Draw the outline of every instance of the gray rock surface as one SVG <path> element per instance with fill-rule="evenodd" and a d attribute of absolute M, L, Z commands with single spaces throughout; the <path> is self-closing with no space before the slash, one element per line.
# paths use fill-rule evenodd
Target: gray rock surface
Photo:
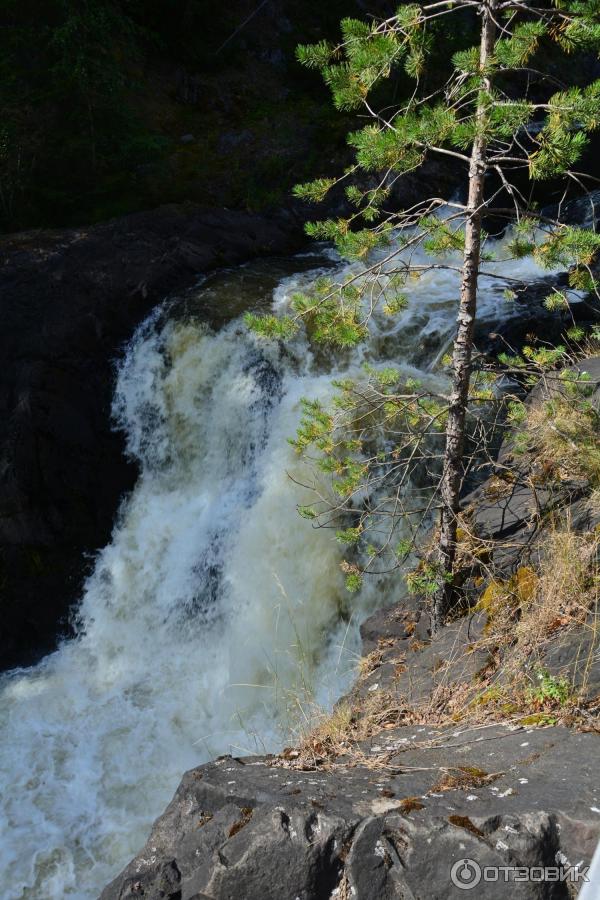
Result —
<path fill-rule="evenodd" d="M 588 865 L 600 833 L 600 784 L 596 773 L 600 740 L 597 734 L 575 734 L 561 728 L 528 730 L 495 726 L 483 729 L 445 731 L 426 727 L 390 729 L 378 743 L 365 748 L 374 764 L 348 768 L 342 764 L 329 771 L 299 771 L 267 758 L 224 758 L 186 773 L 167 811 L 157 821 L 143 850 L 101 895 L 101 900 L 124 900 L 130 898 L 189 900 L 205 897 L 217 900 L 316 900 L 349 897 L 359 900 L 459 898 L 466 893 L 451 883 L 451 868 L 463 858 L 476 860 L 479 866 L 555 866 L 561 863 Z M 566 884 L 537 883 L 483 884 L 470 896 L 530 898 L 568 898 Z M 464 785 L 448 789 L 452 776 Z"/>

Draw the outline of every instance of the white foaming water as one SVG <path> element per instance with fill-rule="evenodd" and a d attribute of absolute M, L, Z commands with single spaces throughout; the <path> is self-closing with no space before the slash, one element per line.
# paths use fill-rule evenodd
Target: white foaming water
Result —
<path fill-rule="evenodd" d="M 168 802 L 184 771 L 218 753 L 272 750 L 280 746 L 293 721 L 308 713 L 311 702 L 328 707 L 349 684 L 359 649 L 359 624 L 369 612 L 387 601 L 385 586 L 368 579 L 359 597 L 348 598 L 339 566 L 341 552 L 330 532 L 321 532 L 297 516 L 295 505 L 305 499 L 287 473 L 303 478 L 302 466 L 287 441 L 298 425 L 300 397 L 330 396 L 330 379 L 340 372 L 357 373 L 363 360 L 390 360 L 414 374 L 414 350 L 435 333 L 430 362 L 452 333 L 458 277 L 452 272 L 435 272 L 415 283 L 408 310 L 394 321 L 378 315 L 371 321 L 371 339 L 360 349 L 318 365 L 300 337 L 289 350 L 259 342 L 236 320 L 215 334 L 194 320 L 153 316 L 135 335 L 119 374 L 114 411 L 142 468 L 138 483 L 121 510 L 110 544 L 101 552 L 80 604 L 80 634 L 31 670 L 8 673 L 0 686 L 0 767 L 4 785 L 1 798 L 0 895 L 4 898 L 93 898 L 142 845 L 152 821 Z M 274 293 L 274 308 L 284 309 L 292 292 L 315 276 L 306 273 L 284 280 Z M 499 317 L 502 284 L 485 284 L 480 307 L 485 316 Z M 527 278 L 538 273 L 531 262 L 515 264 L 511 276 Z"/>

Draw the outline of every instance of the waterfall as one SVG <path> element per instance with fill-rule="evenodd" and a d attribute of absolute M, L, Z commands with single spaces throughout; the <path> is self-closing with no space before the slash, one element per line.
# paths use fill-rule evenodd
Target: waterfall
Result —
<path fill-rule="evenodd" d="M 120 366 L 114 401 L 115 422 L 126 432 L 128 452 L 139 461 L 140 474 L 136 487 L 120 508 L 110 544 L 100 552 L 78 608 L 78 634 L 34 668 L 7 673 L 0 683 L 0 767 L 4 785 L 1 798 L 0 895 L 4 898 L 93 898 L 143 844 L 152 821 L 165 807 L 185 770 L 217 754 L 274 751 L 315 708 L 330 706 L 349 685 L 359 656 L 359 624 L 376 607 L 394 600 L 394 591 L 368 577 L 359 596 L 347 595 L 339 566 L 342 553 L 333 536 L 297 516 L 295 505 L 302 502 L 303 465 L 286 439 L 295 434 L 302 396 L 328 398 L 337 373 L 357 374 L 365 359 L 374 364 L 392 359 L 409 373 L 429 377 L 425 371 L 453 331 L 457 273 L 438 271 L 424 276 L 411 291 L 409 308 L 394 320 L 375 315 L 367 343 L 350 353 L 313 355 L 301 334 L 288 346 L 261 342 L 236 318 L 214 331 L 202 319 L 203 302 L 214 287 L 200 286 L 182 302 L 165 303 L 135 334 Z M 290 262 L 297 274 L 282 277 L 277 287 L 256 297 L 256 305 L 284 309 L 293 291 L 315 279 L 316 259 Z M 507 314 L 500 281 L 485 283 L 480 310 L 492 319 Z M 514 263 L 511 276 L 531 277 L 533 263 Z M 235 293 L 237 273 L 227 290 Z"/>

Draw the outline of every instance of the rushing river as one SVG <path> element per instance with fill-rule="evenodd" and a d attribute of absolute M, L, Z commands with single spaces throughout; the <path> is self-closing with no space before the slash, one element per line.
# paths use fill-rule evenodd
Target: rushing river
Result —
<path fill-rule="evenodd" d="M 238 315 L 246 309 L 285 309 L 292 292 L 314 280 L 319 267 L 342 269 L 332 253 L 257 263 L 213 276 L 182 297 L 171 299 L 137 331 L 119 368 L 114 403 L 115 423 L 126 432 L 129 453 L 138 460 L 141 475 L 118 515 L 110 544 L 100 552 L 79 607 L 79 634 L 32 669 L 9 672 L 0 683 L 0 766 L 3 782 L 0 804 L 0 896 L 4 899 L 93 898 L 143 844 L 152 821 L 165 807 L 185 770 L 217 754 L 276 750 L 317 708 L 330 706 L 348 686 L 358 659 L 360 622 L 379 605 L 393 601 L 393 591 L 372 579 L 352 598 L 344 590 L 339 548 L 333 536 L 298 517 L 294 506 L 306 499 L 289 475 L 303 479 L 302 465 L 286 439 L 295 433 L 302 396 L 327 398 L 335 374 L 359 372 L 363 361 L 395 363 L 408 372 L 431 370 L 453 331 L 457 274 L 439 271 L 425 276 L 412 288 L 408 309 L 396 318 L 374 316 L 369 342 L 351 353 L 313 355 L 301 335 L 285 348 L 249 335 Z M 480 310 L 492 320 L 509 314 L 500 281 L 485 281 Z M 512 263 L 511 276 L 532 277 L 533 263 Z"/>

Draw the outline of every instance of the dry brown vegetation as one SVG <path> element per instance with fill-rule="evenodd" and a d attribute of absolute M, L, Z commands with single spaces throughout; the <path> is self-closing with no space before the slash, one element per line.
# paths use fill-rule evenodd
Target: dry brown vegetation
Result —
<path fill-rule="evenodd" d="M 567 479 L 576 476 L 587 478 L 594 485 L 600 484 L 600 415 L 591 403 L 562 396 L 558 396 L 543 403 L 533 404 L 528 411 L 525 430 L 530 445 L 549 466 L 559 478 Z"/>
<path fill-rule="evenodd" d="M 481 593 L 478 606 L 487 620 L 480 637 L 467 645 L 457 640 L 447 660 L 438 661 L 431 667 L 439 675 L 434 688 L 426 699 L 415 703 L 393 688 L 364 693 L 338 704 L 331 714 L 323 714 L 294 749 L 283 754 L 293 764 L 306 769 L 326 765 L 336 760 L 375 767 L 384 763 L 363 745 L 383 732 L 404 725 L 484 725 L 499 721 L 525 725 L 565 724 L 600 731 L 598 698 L 588 698 L 586 673 L 600 645 L 600 622 L 597 615 L 600 596 L 600 532 L 577 534 L 567 521 L 547 527 L 539 551 L 541 563 L 536 571 L 530 566 L 521 566 L 509 580 L 490 580 Z M 572 673 L 550 672 L 544 667 L 545 656 L 549 646 L 573 633 L 580 645 L 578 665 Z M 485 649 L 487 661 L 474 679 L 452 682 L 452 667 L 461 657 Z M 359 664 L 359 684 L 369 677 L 383 661 L 383 648 L 377 648 Z M 440 791 L 477 782 L 473 773 L 458 771 L 445 775 L 438 787 Z M 490 776 L 483 772 L 480 777 L 489 780 Z M 398 672 L 404 668 L 398 661 Z"/>
<path fill-rule="evenodd" d="M 409 636 L 400 643 L 386 637 L 358 664 L 358 688 L 330 714 L 322 714 L 300 739 L 291 757 L 296 765 L 309 768 L 331 764 L 335 760 L 377 767 L 386 765 L 385 753 L 378 755 L 364 745 L 378 735 L 402 725 L 485 726 L 498 721 L 526 725 L 562 724 L 600 732 L 600 696 L 595 696 L 588 676 L 600 650 L 600 526 L 584 533 L 574 528 L 568 511 L 538 514 L 537 535 L 532 555 L 509 574 L 499 574 L 494 567 L 494 542 L 477 535 L 468 509 L 461 515 L 457 564 L 477 601 L 467 600 L 447 629 L 448 637 L 454 627 L 455 639 L 445 643 L 444 657 L 435 656 L 435 645 Z M 591 516 L 600 508 L 600 435 L 598 414 L 586 398 L 559 395 L 530 407 L 520 435 L 527 465 L 519 467 L 518 477 L 528 479 L 534 493 L 534 480 L 563 483 L 574 477 L 585 479 Z M 430 661 L 430 691 L 416 699 L 412 698 L 408 676 L 413 653 Z M 500 500 L 511 492 L 517 471 L 505 466 L 487 483 L 487 499 Z M 385 662 L 394 674 L 375 690 L 362 690 Z M 451 789 L 469 777 L 466 772 L 451 772 L 440 781 L 439 790 Z M 552 648 L 568 645 L 564 666 L 548 663 Z M 464 660 L 476 653 L 479 669 L 466 678 Z M 460 624 L 477 616 L 482 622 L 471 640 L 469 629 Z M 428 555 L 426 546 L 421 556 L 426 566 Z M 432 533 L 429 544 L 434 547 L 437 537 Z"/>

